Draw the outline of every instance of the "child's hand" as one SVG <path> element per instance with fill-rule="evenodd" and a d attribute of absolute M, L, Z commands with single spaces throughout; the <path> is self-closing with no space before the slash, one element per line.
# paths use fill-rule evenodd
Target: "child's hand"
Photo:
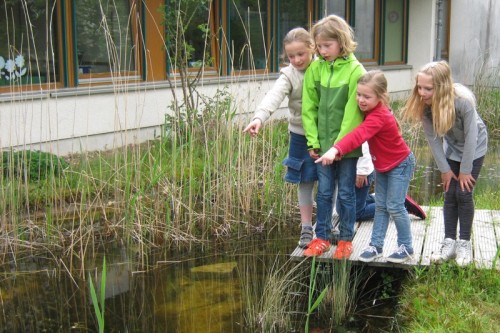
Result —
<path fill-rule="evenodd" d="M 251 137 L 255 137 L 258 134 L 259 130 L 262 126 L 262 121 L 259 119 L 253 119 L 255 120 L 251 121 L 243 131 L 243 132 L 247 132 L 249 133 Z"/>
<path fill-rule="evenodd" d="M 450 171 L 441 174 L 442 183 L 444 191 L 444 192 L 448 192 L 449 187 L 452 179 L 454 179 L 458 181 L 458 179 L 451 169 Z"/>
<path fill-rule="evenodd" d="M 323 166 L 330 165 L 334 162 L 338 153 L 338 151 L 336 148 L 332 147 L 323 155 L 314 162 L 317 163 L 321 163 Z"/>
<path fill-rule="evenodd" d="M 368 176 L 364 175 L 357 175 L 356 178 L 356 182 L 355 186 L 358 188 L 361 188 L 368 184 Z"/>
<path fill-rule="evenodd" d="M 311 158 L 315 160 L 319 158 L 318 149 L 312 149 L 308 151 Z"/>

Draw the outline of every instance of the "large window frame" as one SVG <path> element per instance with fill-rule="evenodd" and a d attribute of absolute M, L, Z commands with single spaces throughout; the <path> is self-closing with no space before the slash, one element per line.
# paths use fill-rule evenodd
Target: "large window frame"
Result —
<path fill-rule="evenodd" d="M 40 12 L 44 26 L 36 25 L 39 21 L 30 16 L 28 3 L 18 3 L 18 6 L 22 6 L 22 22 L 15 22 L 13 13 L 5 13 L 3 3 L 0 7 L 0 17 L 7 30 L 0 40 L 7 39 L 3 44 L 7 45 L 8 52 L 1 54 L 0 80 L 6 81 L 0 87 L 0 93 L 13 93 L 24 91 L 54 89 L 63 87 L 64 61 L 62 42 L 61 15 L 61 7 L 57 0 L 40 4 L 44 6 Z M 17 45 L 15 35 L 22 35 L 23 45 Z M 46 36 L 39 36 L 35 36 L 43 32 Z M 29 31 L 24 31 L 23 27 Z"/>
<path fill-rule="evenodd" d="M 108 72 L 95 74 L 89 73 L 81 73 L 78 64 L 77 35 L 75 19 L 75 3 L 79 0 L 56 0 L 54 20 L 57 49 L 52 50 L 58 59 L 57 66 L 57 81 L 44 84 L 19 85 L 18 87 L 6 86 L 0 87 L 0 93 L 33 90 L 40 90 L 100 85 L 110 85 L 114 83 L 165 81 L 179 79 L 180 75 L 169 63 L 166 53 L 167 38 L 162 20 L 164 17 L 158 8 L 167 4 L 169 0 L 127 0 L 135 11 L 132 19 L 134 60 L 135 71 L 116 73 Z M 290 10 L 307 11 L 304 15 L 299 15 L 286 23 L 287 16 L 298 15 L 294 12 L 286 13 L 290 6 L 284 4 L 286 0 L 256 0 L 267 13 L 266 19 L 262 21 L 263 45 L 265 65 L 254 68 L 239 69 L 231 64 L 231 34 L 230 11 L 236 0 L 211 0 L 207 40 L 210 50 L 210 62 L 204 65 L 200 71 L 199 67 L 188 67 L 186 71 L 188 75 L 218 76 L 263 75 L 269 73 L 277 73 L 286 62 L 283 58 L 282 39 L 292 25 L 306 17 L 302 26 L 308 29 L 321 18 L 332 13 L 343 16 L 356 32 L 356 15 L 356 1 L 360 2 L 369 0 L 304 0 Z M 373 0 L 374 10 L 372 55 L 357 58 L 366 66 L 382 66 L 403 65 L 407 63 L 409 0 L 377 0 Z M 391 59 L 386 59 L 387 44 L 394 35 L 385 33 L 388 26 L 386 9 L 389 2 L 393 4 L 397 1 L 401 1 L 403 6 L 397 6 L 403 13 L 395 18 L 403 20 L 399 23 L 404 29 L 396 35 L 401 46 L 401 54 L 400 59 L 396 47 L 390 45 Z M 450 33 L 446 28 L 445 33 Z"/>
<path fill-rule="evenodd" d="M 119 43 L 125 42 L 125 46 L 112 44 L 116 41 L 112 40 L 105 48 L 108 53 L 109 60 L 109 64 L 103 63 L 100 67 L 113 67 L 108 71 L 100 69 L 95 73 L 92 72 L 91 66 L 85 63 L 80 63 L 80 59 L 78 43 L 79 35 L 77 18 L 78 10 L 77 5 L 81 5 L 81 0 L 71 0 L 72 26 L 72 38 L 74 75 L 76 80 L 75 84 L 82 86 L 94 84 L 108 84 L 119 81 L 121 82 L 142 81 L 142 33 L 141 26 L 142 22 L 141 4 L 141 0 L 121 0 L 128 3 L 128 16 L 124 22 L 123 17 L 118 17 L 115 22 L 119 22 L 118 32 L 118 36 L 114 36 L 112 31 L 106 32 L 107 39 L 121 37 Z M 92 22 L 95 26 L 99 26 L 99 30 L 104 32 L 102 27 L 104 23 L 108 23 L 103 18 L 99 18 L 96 22 Z M 114 14 L 119 11 L 115 8 L 109 8 L 109 13 Z M 130 40 L 126 37 L 122 39 L 123 32 L 130 33 Z M 126 68 L 127 64 L 127 59 L 129 59 L 128 64 L 133 65 L 133 69 Z M 131 52 L 130 58 L 123 54 L 125 52 Z M 115 6 L 115 2 L 111 0 L 110 5 Z M 96 38 L 89 44 L 96 43 Z M 126 69 L 121 69 L 124 64 Z"/>
<path fill-rule="evenodd" d="M 407 41 L 408 29 L 409 0 L 399 0 L 402 4 L 402 13 L 390 13 L 385 10 L 388 8 L 388 2 L 394 0 L 323 0 L 322 5 L 322 11 L 324 15 L 335 14 L 344 17 L 349 24 L 353 27 L 355 34 L 355 38 L 368 38 L 372 45 L 367 49 L 372 51 L 370 56 L 365 56 L 360 51 L 360 46 L 355 53 L 359 61 L 368 66 L 379 66 L 402 65 L 407 64 L 407 57 L 408 39 Z M 385 60 L 385 52 L 387 45 L 390 41 L 386 39 L 388 27 L 392 20 L 401 20 L 402 30 L 400 36 L 401 49 L 400 50 L 400 60 Z M 366 31 L 366 26 L 361 27 L 358 25 L 368 23 L 364 20 L 361 22 L 357 21 L 358 17 L 367 14 L 359 11 L 363 9 L 360 5 L 364 2 L 373 6 L 373 21 L 371 25 L 371 31 Z M 366 46 L 366 41 L 357 39 L 358 45 Z M 359 29 L 363 29 L 363 34 L 359 33 Z"/>

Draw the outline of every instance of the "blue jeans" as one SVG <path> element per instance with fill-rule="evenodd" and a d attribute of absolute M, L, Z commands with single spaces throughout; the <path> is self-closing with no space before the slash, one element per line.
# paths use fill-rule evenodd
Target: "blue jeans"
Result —
<path fill-rule="evenodd" d="M 374 177 L 373 173 L 367 176 L 368 184 L 360 188 L 355 187 L 356 197 L 356 221 L 363 221 L 370 220 L 374 218 L 375 206 L 375 201 L 373 196 L 369 194 L 369 191 Z"/>
<path fill-rule="evenodd" d="M 357 158 L 345 158 L 339 161 L 335 161 L 332 165 L 324 166 L 317 164 L 318 182 L 318 188 L 316 201 L 317 203 L 317 220 L 315 229 L 316 237 L 325 240 L 329 240 L 332 226 L 331 221 L 333 206 L 333 197 L 335 188 L 338 187 L 338 205 L 336 208 L 340 218 L 340 232 L 339 239 L 344 240 L 351 241 L 354 234 L 354 227 L 356 216 L 356 208 L 355 185 Z"/>
<path fill-rule="evenodd" d="M 368 184 L 360 188 L 356 187 L 355 186 L 356 204 L 356 221 L 362 221 L 371 220 L 374 218 L 375 208 L 375 201 L 374 196 L 369 193 L 374 178 L 374 174 L 373 172 L 367 176 Z M 340 205 L 337 198 L 336 208 Z"/>
<path fill-rule="evenodd" d="M 384 241 L 389 223 L 389 218 L 393 217 L 397 231 L 397 238 L 398 246 L 404 245 L 411 254 L 413 250 L 410 220 L 404 204 L 410 181 L 412 177 L 415 166 L 415 158 L 412 152 L 406 159 L 390 171 L 381 173 L 376 171 L 375 186 L 375 198 L 376 206 L 371 240 L 370 244 L 378 248 L 383 248 Z"/>

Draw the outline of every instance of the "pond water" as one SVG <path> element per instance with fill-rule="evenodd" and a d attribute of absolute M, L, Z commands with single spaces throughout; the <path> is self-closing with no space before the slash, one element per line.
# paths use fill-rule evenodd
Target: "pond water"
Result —
<path fill-rule="evenodd" d="M 252 315 L 258 316 L 258 303 L 262 298 L 265 280 L 280 267 L 291 269 L 298 265 L 310 265 L 310 262 L 291 262 L 288 256 L 295 247 L 298 233 L 298 221 L 290 221 L 288 229 L 255 235 L 221 244 L 206 244 L 188 253 L 159 251 L 151 254 L 146 258 L 139 258 L 136 251 L 123 245 L 109 244 L 95 262 L 86 262 L 84 267 L 68 271 L 69 264 L 51 253 L 23 258 L 0 268 L 0 332 L 98 332 L 98 326 L 89 290 L 89 276 L 100 294 L 102 256 L 106 255 L 105 304 L 105 332 L 255 332 L 255 328 L 251 329 L 246 324 L 252 314 L 249 308 L 256 307 Z M 370 270 L 365 267 L 363 289 L 358 293 L 353 314 L 346 319 L 346 326 L 337 331 L 362 332 L 389 331 L 393 329 L 398 284 L 404 279 L 406 273 L 399 270 Z M 428 150 L 422 149 L 416 153 L 418 164 L 410 194 L 422 204 L 427 204 L 441 197 L 440 179 Z M 486 191 L 498 192 L 500 181 L 500 167 L 497 162 L 500 155 L 500 145 L 496 143 L 490 147 L 475 193 Z M 293 315 L 290 332 L 303 332 L 307 297 L 303 289 L 287 291 L 298 295 L 298 307 Z M 328 327 L 327 323 L 313 321 L 310 327 Z M 376 288 L 388 294 L 387 300 L 381 303 L 382 294 Z M 310 268 L 306 267 L 301 271 L 306 279 Z M 388 275 L 392 281 L 389 289 L 386 284 Z"/>
<path fill-rule="evenodd" d="M 248 333 L 257 331 L 244 323 L 253 315 L 245 310 L 258 303 L 264 289 L 263 283 L 269 275 L 276 271 L 278 266 L 305 266 L 301 273 L 303 282 L 308 279 L 310 262 L 291 262 L 288 256 L 296 245 L 296 237 L 255 237 L 227 243 L 222 247 L 214 245 L 202 252 L 190 253 L 189 257 L 180 253 L 154 253 L 147 258 L 151 264 L 146 269 L 134 263 L 139 261 L 125 247 L 108 244 L 106 251 L 105 308 L 105 332 L 235 332 Z M 31 258 L 3 271 L 0 283 L 0 332 L 98 332 L 98 326 L 89 291 L 89 275 L 99 294 L 102 266 L 98 265 L 69 274 L 62 263 L 49 258 Z M 356 305 L 359 313 L 351 316 L 348 325 L 351 332 L 373 332 L 391 327 L 394 303 L 389 300 L 383 304 L 375 300 L 380 296 L 368 289 L 366 298 L 360 298 Z M 286 291 L 298 295 L 300 307 L 291 317 L 294 322 L 289 332 L 303 332 L 307 297 L 304 288 Z M 327 325 L 316 320 L 311 322 L 311 327 Z M 401 278 L 401 273 L 394 272 L 394 278 Z M 362 275 L 374 279 L 373 273 Z M 327 266 L 323 273 L 330 272 Z"/>

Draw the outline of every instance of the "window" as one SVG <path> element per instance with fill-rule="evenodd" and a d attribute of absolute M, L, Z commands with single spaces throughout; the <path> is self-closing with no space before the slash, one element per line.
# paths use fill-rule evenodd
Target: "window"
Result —
<path fill-rule="evenodd" d="M 231 72 L 236 71 L 248 70 L 252 71 L 266 69 L 268 64 L 269 48 L 268 42 L 269 38 L 268 13 L 267 1 L 253 0 L 230 1 L 229 10 L 229 52 Z"/>
<path fill-rule="evenodd" d="M 406 41 L 408 23 L 407 14 L 408 0 L 324 0 L 322 4 L 325 15 L 332 14 L 336 14 L 345 18 L 353 28 L 358 46 L 355 54 L 358 59 L 366 65 L 380 65 L 403 64 L 406 62 L 407 39 Z"/>
<path fill-rule="evenodd" d="M 167 71 L 178 72 L 179 69 L 186 68 L 190 71 L 198 71 L 203 65 L 205 72 L 215 67 L 215 58 L 212 51 L 215 47 L 213 36 L 214 24 L 214 14 L 211 5 L 213 1 L 207 0 L 170 0 L 162 8 L 165 30 L 167 49 L 166 55 L 169 68 Z"/>
<path fill-rule="evenodd" d="M 128 0 L 73 0 L 73 7 L 75 18 L 76 59 L 78 72 L 79 83 L 85 83 L 105 78 L 109 81 L 111 76 L 128 76 L 128 78 L 138 77 L 139 60 L 138 43 L 138 30 L 139 15 L 136 1 Z"/>
<path fill-rule="evenodd" d="M 56 11 L 55 0 L 39 1 L 29 0 L 25 1 L 11 0 L 0 0 L 0 87 L 14 87 L 23 85 L 28 87 L 37 86 L 41 84 L 54 83 L 60 80 L 59 58 L 57 38 Z"/>
<path fill-rule="evenodd" d="M 385 26 L 384 29 L 384 37 L 383 54 L 384 64 L 401 63 L 405 62 L 405 41 L 406 37 L 405 28 L 405 2 L 398 0 L 386 0 L 385 4 L 384 17 Z"/>
<path fill-rule="evenodd" d="M 281 56 L 284 56 L 283 43 L 283 39 L 287 32 L 296 27 L 302 27 L 308 30 L 308 4 L 306 0 L 301 2 L 293 0 L 281 0 L 279 4 L 277 12 L 277 30 L 274 36 L 277 36 L 276 41 L 271 41 L 271 43 L 276 43 L 277 55 L 274 59 L 278 61 Z M 288 62 L 288 59 L 280 59 L 286 62 Z"/>
<path fill-rule="evenodd" d="M 358 46 L 355 53 L 358 58 L 367 62 L 376 62 L 378 57 L 377 43 L 377 36 L 376 31 L 378 20 L 377 22 L 376 2 L 372 0 L 355 0 L 354 23 L 353 25 L 355 33 L 355 37 L 358 43 Z"/>

